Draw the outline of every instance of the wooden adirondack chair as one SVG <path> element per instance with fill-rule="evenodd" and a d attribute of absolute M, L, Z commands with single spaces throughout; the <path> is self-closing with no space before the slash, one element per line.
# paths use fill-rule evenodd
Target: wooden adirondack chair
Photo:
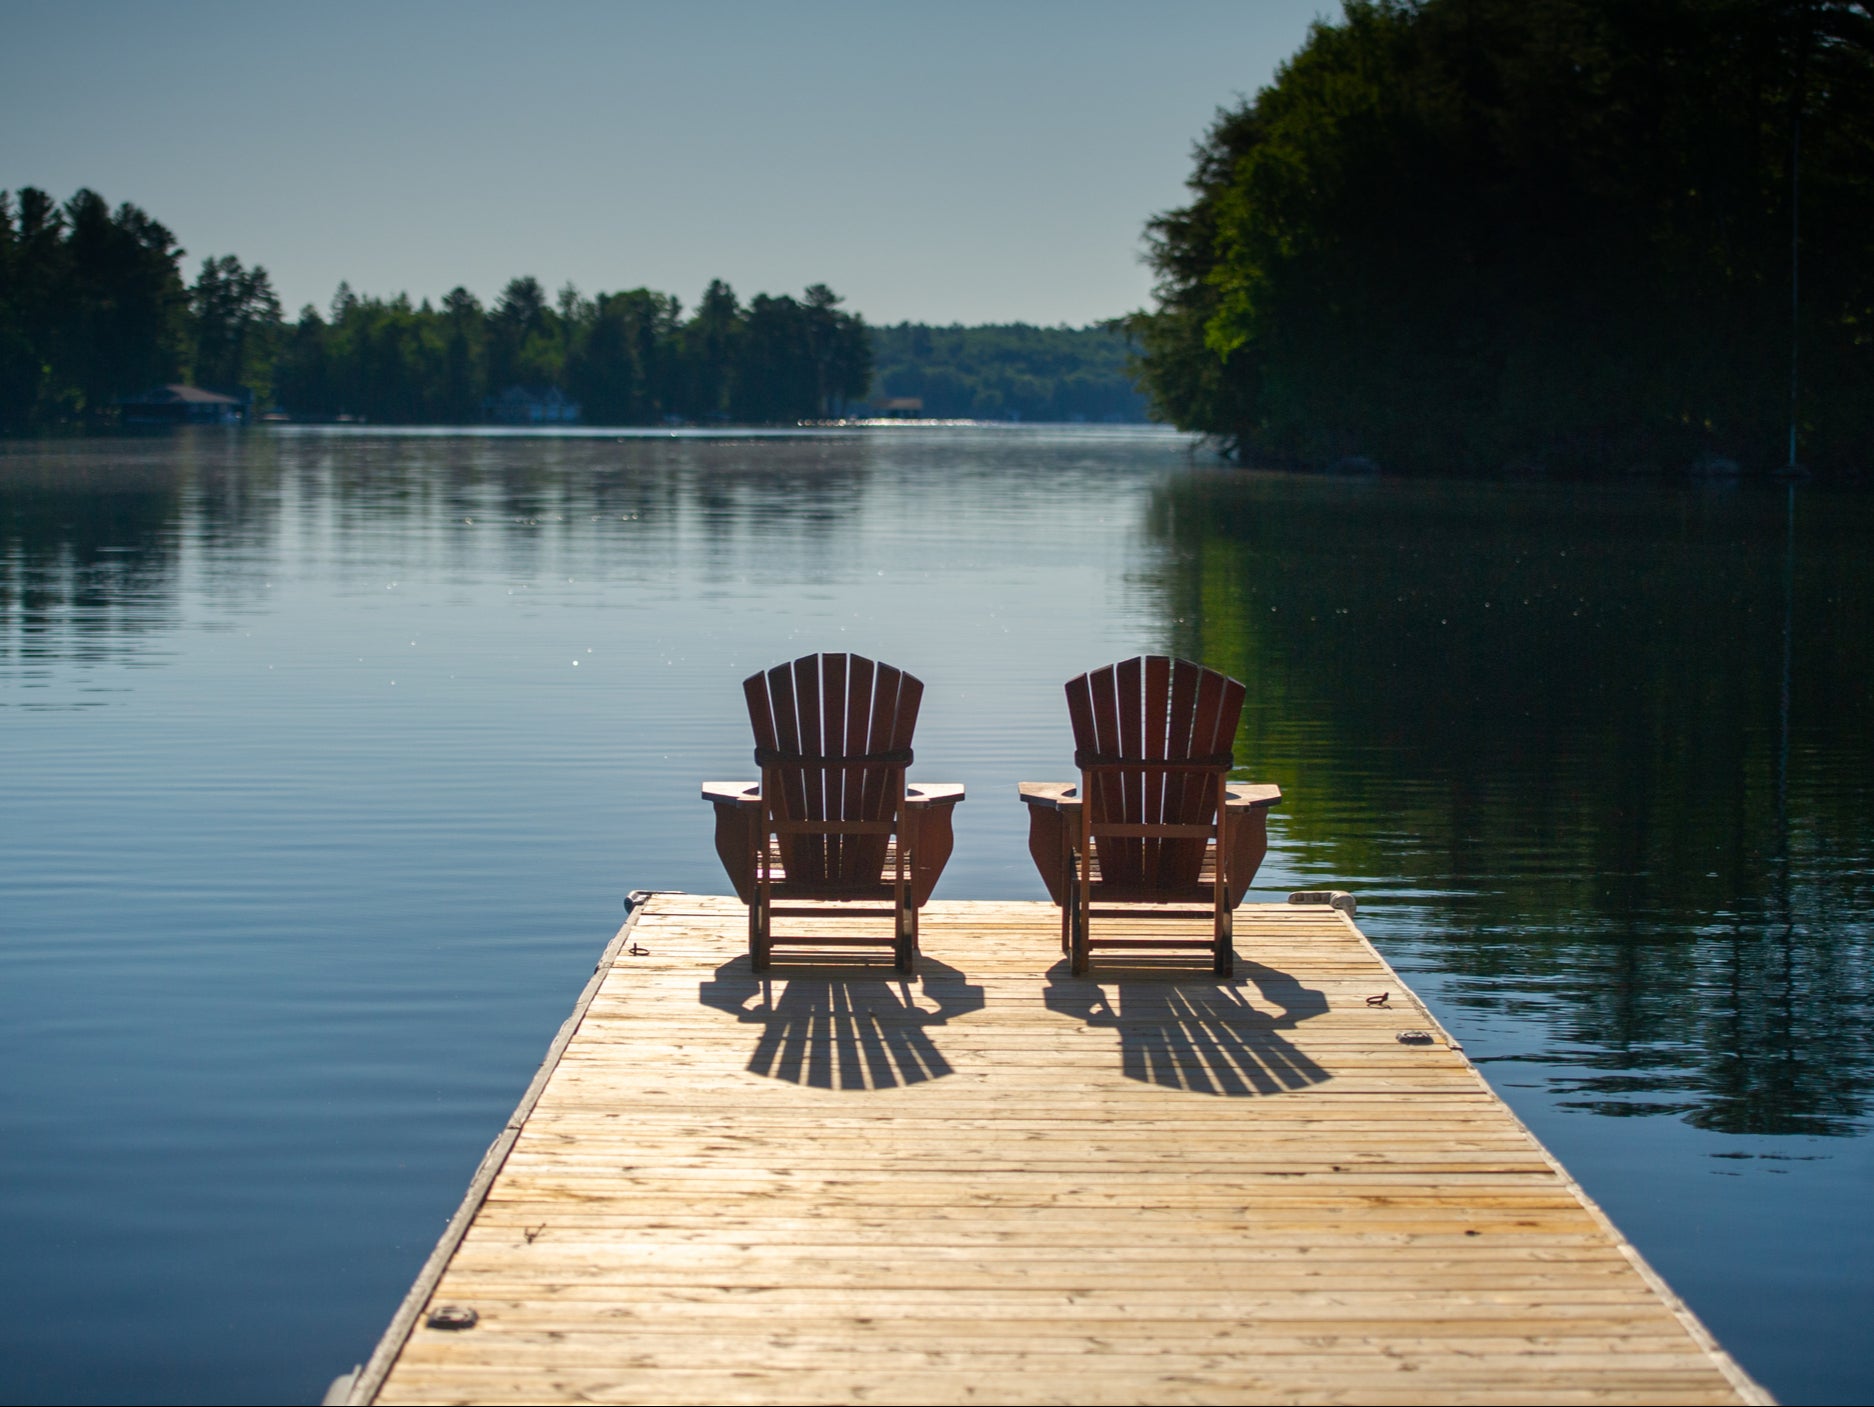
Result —
<path fill-rule="evenodd" d="M 914 972 L 918 945 L 918 909 L 927 900 L 951 848 L 950 812 L 963 795 L 962 786 L 907 788 L 906 773 L 923 686 L 914 676 L 863 657 L 843 653 L 810 655 L 748 677 L 744 684 L 761 783 L 705 783 L 702 795 L 717 806 L 717 849 L 749 908 L 749 952 L 757 971 L 769 966 L 773 947 L 772 920 L 777 917 L 891 916 L 890 937 L 812 935 L 785 938 L 787 945 L 890 945 L 899 971 Z M 930 855 L 916 853 L 928 836 Z"/>
<path fill-rule="evenodd" d="M 1233 743 L 1246 693 L 1242 683 L 1186 660 L 1147 655 L 1092 671 L 1065 685 L 1081 783 L 1022 783 L 1021 795 L 1031 808 L 1030 850 L 1063 913 L 1062 943 L 1078 976 L 1090 970 L 1094 948 L 1152 949 L 1208 948 L 1219 976 L 1233 971 L 1232 916 L 1266 850 L 1266 811 L 1281 798 L 1277 787 L 1229 783 Z M 1094 917 L 1199 918 L 1198 904 L 1210 910 L 1209 938 L 1096 937 Z"/>

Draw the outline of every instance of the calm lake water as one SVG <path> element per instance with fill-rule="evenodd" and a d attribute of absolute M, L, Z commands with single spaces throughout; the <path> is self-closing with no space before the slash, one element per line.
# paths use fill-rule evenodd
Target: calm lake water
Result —
<path fill-rule="evenodd" d="M 749 770 L 740 678 L 797 653 L 847 648 L 893 661 L 928 681 L 916 773 L 970 784 L 942 896 L 1039 898 L 1014 783 L 1072 770 L 1061 682 L 1087 667 L 1146 650 L 1191 655 L 1249 683 L 1241 772 L 1286 791 L 1254 899 L 1331 883 L 1359 894 L 1362 923 L 1515 1107 L 1752 1373 L 1787 1401 L 1866 1401 L 1874 1379 L 1874 503 L 1806 488 L 1417 484 L 1221 472 L 1157 430 L 907 428 L 759 436 L 199 432 L 146 440 L 0 443 L 0 1005 L 0 1398 L 70 1401 L 309 1401 L 370 1350 L 638 888 L 725 889 L 696 783 Z"/>

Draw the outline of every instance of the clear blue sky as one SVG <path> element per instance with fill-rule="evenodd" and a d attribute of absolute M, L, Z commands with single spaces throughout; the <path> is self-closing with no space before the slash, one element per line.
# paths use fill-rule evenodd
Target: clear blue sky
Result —
<path fill-rule="evenodd" d="M 912 5 L 800 0 L 664 3 L 117 3 L 0 1 L 0 189 L 36 184 L 62 199 L 87 184 L 114 203 L 130 199 L 167 224 L 187 249 L 190 276 L 202 256 L 230 252 L 269 268 L 289 313 L 308 300 L 324 306 L 341 278 L 364 292 L 436 297 L 460 282 L 487 299 L 517 273 L 591 292 L 646 285 L 693 301 L 709 277 L 726 277 L 744 297 L 827 281 L 872 321 L 1087 323 L 1144 304 L 1150 277 L 1138 261 L 1142 221 L 1183 198 L 1191 146 L 1219 106 L 1255 92 L 1337 0 L 1187 0 L 1183 3 L 1040 0 Z"/>

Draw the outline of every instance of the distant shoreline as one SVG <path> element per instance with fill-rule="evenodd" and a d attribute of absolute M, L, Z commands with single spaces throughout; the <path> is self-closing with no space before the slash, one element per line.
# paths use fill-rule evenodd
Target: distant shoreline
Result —
<path fill-rule="evenodd" d="M 897 433 L 940 430 L 974 430 L 1016 435 L 1041 433 L 1199 441 L 1202 437 L 1158 422 L 1072 422 L 894 418 L 804 421 L 793 424 L 749 424 L 644 426 L 440 424 L 421 425 L 320 421 L 265 421 L 250 426 L 236 425 L 98 427 L 57 427 L 31 432 L 0 435 L 0 445 L 92 439 L 162 439 L 181 433 L 323 435 L 352 437 L 529 439 L 534 438 L 642 440 L 687 439 L 783 439 L 878 431 Z"/>

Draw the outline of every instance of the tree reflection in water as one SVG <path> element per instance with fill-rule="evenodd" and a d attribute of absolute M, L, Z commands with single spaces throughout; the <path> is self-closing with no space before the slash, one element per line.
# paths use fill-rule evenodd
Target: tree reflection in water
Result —
<path fill-rule="evenodd" d="M 1250 682 L 1236 754 L 1255 778 L 1283 786 L 1277 844 L 1305 875 L 1354 887 L 1388 951 L 1441 974 L 1445 1001 L 1477 1014 L 1474 1039 L 1502 1012 L 1518 1046 L 1494 1057 L 1556 1068 L 1547 1083 L 1568 1104 L 1608 1115 L 1669 1114 L 1722 1133 L 1851 1135 L 1865 1129 L 1874 1087 L 1874 925 L 1874 557 L 1866 552 L 1874 505 L 1852 494 L 1614 485 L 1477 484 L 1196 472 L 1169 479 L 1152 504 L 1163 647 Z"/>
<path fill-rule="evenodd" d="M 1238 960 L 1238 976 L 1225 979 L 1191 966 L 1142 965 L 1087 978 L 1075 978 L 1065 960 L 1050 970 L 1044 999 L 1048 1008 L 1096 1027 L 1114 1028 L 1120 1034 L 1122 1071 L 1128 1078 L 1179 1090 L 1229 1096 L 1278 1094 L 1322 1083 L 1332 1076 L 1280 1033 L 1328 1010 L 1325 996 L 1280 970 Z M 1255 985 L 1262 1005 L 1251 1003 L 1242 990 L 1247 983 Z"/>
<path fill-rule="evenodd" d="M 871 970 L 825 964 L 780 966 L 757 976 L 744 955 L 724 965 L 698 990 L 701 1003 L 761 1028 L 748 1068 L 754 1074 L 825 1089 L 872 1090 L 908 1086 L 952 1074 L 952 1067 L 930 1035 L 931 1029 L 984 1007 L 984 990 L 955 969 L 923 955 L 916 978 L 906 977 L 887 967 Z"/>

